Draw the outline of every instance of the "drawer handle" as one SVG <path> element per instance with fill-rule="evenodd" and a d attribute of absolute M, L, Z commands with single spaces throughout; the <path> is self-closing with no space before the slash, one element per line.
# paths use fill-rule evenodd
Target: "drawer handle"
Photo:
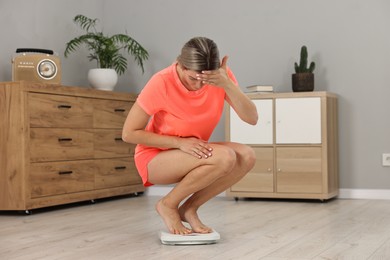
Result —
<path fill-rule="evenodd" d="M 72 141 L 72 138 L 60 138 L 62 137 L 58 138 L 58 141 L 61 142 L 67 142 Z"/>
<path fill-rule="evenodd" d="M 58 105 L 57 107 L 60 109 L 69 109 L 73 106 L 69 105 Z"/>
<path fill-rule="evenodd" d="M 116 165 L 115 170 L 122 170 L 126 169 L 126 166 L 117 166 Z"/>
<path fill-rule="evenodd" d="M 58 173 L 61 175 L 70 174 L 74 173 L 72 172 L 74 171 L 59 171 Z"/>
<path fill-rule="evenodd" d="M 118 141 L 123 141 L 121 137 L 115 137 L 115 139 L 113 140 Z"/>
<path fill-rule="evenodd" d="M 118 108 L 113 110 L 116 112 L 124 112 L 127 110 Z"/>

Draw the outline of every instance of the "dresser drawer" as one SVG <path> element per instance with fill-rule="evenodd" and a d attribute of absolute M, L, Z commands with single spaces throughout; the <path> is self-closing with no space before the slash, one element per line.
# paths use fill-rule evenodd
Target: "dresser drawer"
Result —
<path fill-rule="evenodd" d="M 75 97 L 69 96 L 63 96 L 46 94 L 28 93 L 28 109 L 30 125 L 32 127 L 56 127 L 79 128 L 92 128 L 93 122 L 93 107 L 88 98 Z"/>
<path fill-rule="evenodd" d="M 93 148 L 94 144 L 93 138 L 95 137 L 92 129 L 83 129 L 39 128 L 30 128 L 30 158 L 31 162 L 58 161 L 81 159 L 89 159 L 93 158 L 94 152 Z"/>
<path fill-rule="evenodd" d="M 113 100 L 105 100 L 93 99 L 93 106 L 94 107 L 93 114 L 93 124 L 95 128 L 117 128 L 122 129 L 128 113 L 130 109 L 134 102 L 121 101 Z"/>
<path fill-rule="evenodd" d="M 126 143 L 122 141 L 121 134 L 122 136 L 122 130 L 116 129 L 118 130 L 104 129 L 94 129 L 94 158 L 104 158 L 123 157 L 134 156 L 134 151 L 135 145 Z"/>
<path fill-rule="evenodd" d="M 97 171 L 95 177 L 95 188 L 98 189 L 114 187 L 118 187 L 127 185 L 138 184 L 142 184 L 142 181 L 135 167 L 134 160 L 133 158 L 125 158 L 121 159 L 114 159 L 96 160 Z"/>
<path fill-rule="evenodd" d="M 96 171 L 96 166 L 93 160 L 86 161 L 80 161 L 74 162 L 70 161 L 66 162 L 36 163 L 31 164 L 29 177 L 30 179 L 31 197 L 33 198 L 79 192 L 90 190 L 94 190 L 94 175 Z"/>

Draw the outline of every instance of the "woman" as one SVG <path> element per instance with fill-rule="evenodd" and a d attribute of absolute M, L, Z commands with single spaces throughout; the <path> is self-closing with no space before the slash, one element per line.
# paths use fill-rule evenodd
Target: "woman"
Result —
<path fill-rule="evenodd" d="M 138 144 L 135 153 L 135 163 L 145 186 L 156 184 L 176 184 L 174 188 L 156 204 L 156 210 L 162 218 L 171 234 L 209 233 L 213 230 L 201 222 L 197 213 L 199 207 L 238 181 L 249 171 L 253 168 L 255 161 L 254 151 L 248 146 L 241 144 L 228 142 L 210 143 L 208 141 L 222 114 L 225 100 L 230 104 L 242 120 L 253 125 L 257 124 L 258 117 L 255 105 L 240 89 L 233 74 L 227 67 L 227 55 L 220 61 L 218 48 L 212 40 L 204 37 L 196 37 L 187 42 L 183 47 L 176 62 L 154 75 L 143 89 L 129 113 L 123 128 L 122 138 L 125 142 Z M 191 228 L 187 228 L 182 222 L 187 222 Z"/>

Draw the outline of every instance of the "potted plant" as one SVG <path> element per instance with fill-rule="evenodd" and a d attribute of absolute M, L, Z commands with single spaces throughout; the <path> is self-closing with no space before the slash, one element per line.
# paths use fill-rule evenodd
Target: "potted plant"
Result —
<path fill-rule="evenodd" d="M 85 34 L 75 38 L 66 43 L 66 48 L 63 55 L 66 57 L 84 44 L 90 52 L 88 56 L 90 61 L 96 60 L 97 64 L 97 69 L 91 69 L 88 73 L 88 80 L 93 87 L 106 90 L 112 90 L 116 84 L 118 79 L 118 75 L 123 74 L 127 68 L 127 60 L 124 55 L 126 53 L 133 56 L 135 60 L 143 72 L 144 72 L 143 62 L 148 59 L 149 54 L 144 47 L 131 37 L 125 34 L 117 34 L 110 36 L 105 35 L 102 31 L 97 31 L 96 26 L 99 19 L 92 19 L 82 15 L 76 15 L 73 21 L 85 31 Z M 102 73 L 102 82 L 97 78 Z"/>
<path fill-rule="evenodd" d="M 306 45 L 301 47 L 300 57 L 300 61 L 299 66 L 295 61 L 295 74 L 292 75 L 292 88 L 294 92 L 314 91 L 314 76 L 313 72 L 315 68 L 315 62 L 311 62 L 309 66 L 310 67 L 307 67 L 308 63 L 308 54 Z"/>

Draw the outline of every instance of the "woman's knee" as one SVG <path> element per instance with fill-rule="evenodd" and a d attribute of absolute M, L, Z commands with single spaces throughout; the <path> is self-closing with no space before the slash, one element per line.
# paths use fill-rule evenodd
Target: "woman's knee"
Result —
<path fill-rule="evenodd" d="M 231 148 L 226 146 L 220 145 L 219 146 L 213 147 L 213 151 L 212 160 L 214 160 L 216 167 L 220 168 L 222 173 L 227 174 L 229 173 L 236 164 L 237 160 L 237 157 L 235 151 Z"/>
<path fill-rule="evenodd" d="M 254 149 L 247 145 L 241 144 L 243 145 L 240 145 L 236 152 L 238 157 L 239 157 L 238 160 L 240 164 L 240 166 L 246 170 L 246 171 L 250 171 L 254 166 L 256 162 L 256 155 Z"/>
<path fill-rule="evenodd" d="M 251 147 L 247 145 L 243 145 L 243 147 L 241 153 L 243 164 L 244 168 L 245 166 L 248 172 L 249 171 L 255 166 L 256 160 L 256 155 L 255 150 Z"/>

